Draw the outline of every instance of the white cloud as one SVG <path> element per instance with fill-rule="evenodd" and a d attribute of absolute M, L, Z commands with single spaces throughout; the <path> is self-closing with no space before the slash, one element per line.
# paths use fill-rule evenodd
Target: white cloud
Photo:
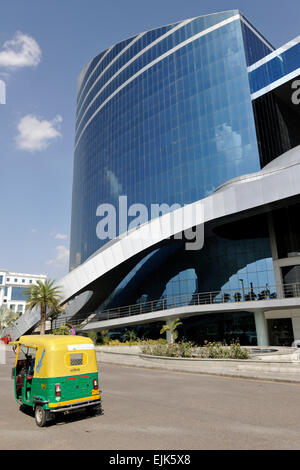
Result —
<path fill-rule="evenodd" d="M 55 239 L 66 239 L 67 237 L 67 235 L 65 234 L 58 233 L 55 235 Z"/>
<path fill-rule="evenodd" d="M 19 132 L 16 139 L 17 148 L 33 152 L 38 150 L 42 150 L 46 149 L 49 145 L 51 140 L 61 137 L 60 128 L 60 123 L 62 122 L 62 118 L 59 114 L 51 121 L 41 120 L 37 117 L 33 115 L 25 115 L 20 121 L 17 127 Z"/>
<path fill-rule="evenodd" d="M 56 248 L 56 257 L 47 261 L 46 264 L 55 266 L 56 267 L 64 267 L 68 264 L 69 258 L 69 251 L 66 246 L 62 245 L 58 245 Z"/>
<path fill-rule="evenodd" d="M 5 82 L 3 82 L 0 78 L 0 104 L 6 104 L 6 87 Z"/>
<path fill-rule="evenodd" d="M 39 64 L 42 55 L 41 50 L 37 42 L 30 36 L 18 31 L 11 40 L 5 42 L 0 53 L 0 66 L 10 68 L 18 68 L 30 66 L 35 66 Z"/>

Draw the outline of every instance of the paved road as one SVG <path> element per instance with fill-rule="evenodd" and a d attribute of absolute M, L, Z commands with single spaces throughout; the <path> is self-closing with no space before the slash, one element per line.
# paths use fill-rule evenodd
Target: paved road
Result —
<path fill-rule="evenodd" d="M 60 419 L 57 424 L 38 429 L 32 416 L 20 411 L 14 400 L 12 382 L 10 374 L 14 354 L 9 351 L 7 365 L 0 365 L 0 449 L 171 449 L 300 449 L 300 385 L 265 382 L 145 369 L 105 364 L 100 366 L 101 386 L 104 390 L 103 401 L 104 415 L 86 419 L 82 412 Z"/>

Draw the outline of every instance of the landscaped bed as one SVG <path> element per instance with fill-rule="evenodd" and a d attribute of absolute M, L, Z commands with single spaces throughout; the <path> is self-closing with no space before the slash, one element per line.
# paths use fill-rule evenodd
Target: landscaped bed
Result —
<path fill-rule="evenodd" d="M 183 342 L 167 344 L 158 343 L 152 344 L 146 343 L 140 343 L 142 353 L 155 356 L 175 357 L 196 358 L 232 359 L 247 359 L 250 357 L 248 349 L 243 348 L 237 343 L 233 343 L 228 346 L 220 343 L 214 343 L 208 342 L 203 346 L 199 347 L 189 342 Z"/>

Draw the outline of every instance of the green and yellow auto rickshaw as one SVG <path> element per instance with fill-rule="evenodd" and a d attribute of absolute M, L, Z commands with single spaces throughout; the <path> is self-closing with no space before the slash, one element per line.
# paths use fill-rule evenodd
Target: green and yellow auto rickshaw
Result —
<path fill-rule="evenodd" d="M 83 408 L 90 415 L 101 411 L 101 396 L 99 387 L 95 348 L 91 338 L 75 336 L 41 335 L 20 336 L 18 341 L 12 342 L 16 351 L 16 359 L 13 371 L 15 398 L 18 404 L 26 405 L 34 409 L 36 424 L 42 427 L 58 413 L 74 411 Z"/>

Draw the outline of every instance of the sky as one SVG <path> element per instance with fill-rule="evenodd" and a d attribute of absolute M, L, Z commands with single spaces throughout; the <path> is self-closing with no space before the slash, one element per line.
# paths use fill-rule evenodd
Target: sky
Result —
<path fill-rule="evenodd" d="M 0 225 L 0 269 L 33 274 L 45 274 L 50 278 L 58 280 L 68 272 L 71 212 L 74 138 L 77 84 L 78 74 L 92 57 L 113 44 L 141 32 L 188 18 L 231 9 L 239 9 L 264 35 L 275 47 L 279 47 L 300 34 L 300 0 L 288 0 L 284 2 L 276 0 L 112 0 L 108 1 L 100 0 L 0 0 L 0 79 L 6 84 L 6 104 L 0 104 L 0 198 L 2 213 Z"/>

